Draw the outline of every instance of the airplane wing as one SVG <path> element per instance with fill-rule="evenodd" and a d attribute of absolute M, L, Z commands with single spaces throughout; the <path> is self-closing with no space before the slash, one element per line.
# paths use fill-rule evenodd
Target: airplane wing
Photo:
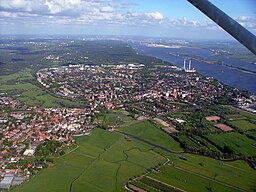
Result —
<path fill-rule="evenodd" d="M 237 40 L 246 47 L 253 53 L 256 55 L 256 38 L 254 34 L 253 34 L 225 13 L 210 2 L 207 0 L 186 0 L 188 1 L 194 6 L 207 16 L 222 28 Z"/>

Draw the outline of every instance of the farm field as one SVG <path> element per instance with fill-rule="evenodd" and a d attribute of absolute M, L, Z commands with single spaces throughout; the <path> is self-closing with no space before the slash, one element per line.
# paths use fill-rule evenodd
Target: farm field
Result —
<path fill-rule="evenodd" d="M 254 129 L 256 129 L 256 124 L 254 124 L 246 120 L 233 120 L 235 121 L 231 121 L 230 124 L 236 128 L 240 129 L 238 130 L 246 131 Z"/>
<path fill-rule="evenodd" d="M 38 192 L 43 191 L 84 191 L 85 189 L 89 191 L 124 191 L 124 186 L 127 182 L 152 192 L 162 189 L 170 190 L 175 188 L 175 192 L 182 190 L 189 191 L 254 191 L 256 188 L 255 182 L 256 176 L 256 172 L 247 165 L 245 161 L 225 162 L 197 155 L 187 154 L 178 154 L 168 153 L 160 149 L 156 149 L 149 145 L 122 135 L 96 128 L 92 132 L 90 136 L 77 137 L 77 143 L 79 147 L 73 151 L 56 160 L 56 164 L 43 170 L 29 181 L 11 190 L 13 191 L 26 192 L 34 191 L 36 188 Z M 169 147 L 171 149 L 181 150 L 176 142 L 167 134 L 162 131 L 153 124 L 147 121 L 143 121 L 128 127 L 121 128 L 120 130 L 129 132 L 137 136 L 141 136 L 146 140 L 152 142 L 161 142 L 161 146 Z M 141 178 L 146 172 L 147 174 Z"/>
<path fill-rule="evenodd" d="M 166 154 L 170 160 L 168 163 L 160 168 L 159 171 L 153 171 L 145 177 L 137 181 L 132 182 L 132 184 L 145 189 L 149 189 L 153 187 L 154 189 L 161 188 L 165 188 L 166 191 L 170 191 L 170 188 L 176 188 L 176 191 L 243 191 L 254 191 L 256 187 L 254 183 L 256 177 L 256 173 L 243 161 L 226 162 L 220 161 L 205 157 L 195 155 L 185 154 L 181 156 L 175 155 L 176 156 Z"/>
<path fill-rule="evenodd" d="M 256 152 L 255 141 L 246 137 L 247 136 L 234 132 L 232 133 L 225 133 L 215 134 L 211 134 L 204 136 L 206 137 L 214 143 L 220 147 L 228 146 L 229 147 L 237 154 L 240 154 L 246 156 L 255 156 Z"/>
<path fill-rule="evenodd" d="M 35 107 L 33 106 L 44 107 L 58 107 L 60 103 L 64 105 L 77 106 L 81 105 L 81 103 L 71 101 L 67 99 L 58 98 L 51 95 L 39 87 L 33 84 L 34 78 L 32 75 L 32 70 L 28 69 L 26 69 L 10 75 L 2 76 L 0 78 L 0 93 L 6 93 L 6 92 L 10 94 L 16 99 L 22 102 L 29 107 Z"/>
<path fill-rule="evenodd" d="M 155 124 L 148 122 L 150 121 L 144 121 L 133 125 L 126 127 L 119 128 L 119 130 L 123 131 L 123 132 L 131 134 L 135 136 L 143 139 L 150 142 L 161 146 L 174 151 L 182 151 L 184 150 L 180 147 L 178 142 L 177 142 L 170 136 L 159 128 L 154 125 Z"/>
<path fill-rule="evenodd" d="M 247 119 L 256 124 L 256 115 L 240 109 L 235 108 L 231 106 L 225 106 L 225 108 L 230 110 L 233 113 L 230 115 L 236 115 L 237 117 L 238 118 L 234 118 L 230 117 L 234 120 L 238 119 L 237 120 L 241 119 L 242 116 L 245 119 Z"/>
<path fill-rule="evenodd" d="M 245 119 L 247 118 L 239 114 L 228 114 L 230 115 L 225 115 L 225 118 L 232 121 L 233 120 L 238 120 Z"/>
<path fill-rule="evenodd" d="M 98 117 L 98 121 L 102 124 L 106 126 L 117 126 L 122 124 L 131 122 L 133 118 L 128 116 L 129 113 L 123 110 L 115 110 L 113 111 L 108 111 L 104 113 L 100 116 Z"/>
<path fill-rule="evenodd" d="M 94 129 L 91 136 L 85 136 L 77 138 L 77 142 L 79 146 L 78 149 L 58 159 L 56 164 L 43 170 L 29 181 L 16 188 L 12 191 L 24 191 L 28 192 L 37 189 L 37 191 L 84 191 L 84 189 L 91 191 L 123 191 L 125 183 L 129 180 L 146 172 L 147 169 L 156 165 L 161 164 L 167 160 L 163 157 L 150 149 L 151 147 L 138 142 L 137 141 L 129 140 L 120 135 L 105 131 L 101 129 Z"/>
<path fill-rule="evenodd" d="M 249 130 L 251 131 L 247 131 L 246 134 L 248 137 L 256 141 L 256 130 Z"/>

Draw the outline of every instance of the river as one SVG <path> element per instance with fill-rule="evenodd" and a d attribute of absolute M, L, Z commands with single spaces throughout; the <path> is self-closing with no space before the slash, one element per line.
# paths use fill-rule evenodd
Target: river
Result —
<path fill-rule="evenodd" d="M 149 47 L 145 45 L 137 44 L 132 45 L 136 50 L 140 54 L 156 57 L 158 58 L 176 65 L 183 68 L 183 63 L 185 56 L 183 55 L 191 55 L 192 59 L 192 67 L 196 69 L 200 73 L 205 76 L 212 77 L 221 82 L 232 87 L 242 90 L 248 91 L 255 95 L 256 93 L 256 64 L 248 63 L 244 61 L 233 59 L 226 58 L 222 56 L 216 56 L 210 53 L 210 51 L 206 49 L 190 47 L 180 48 L 169 48 Z M 214 61 L 219 61 L 222 65 L 218 64 L 214 64 L 196 59 L 196 57 L 205 58 L 203 59 Z M 255 72 L 253 73 L 246 71 L 239 70 L 238 68 L 241 68 Z M 234 67 L 228 67 L 232 65 Z"/>

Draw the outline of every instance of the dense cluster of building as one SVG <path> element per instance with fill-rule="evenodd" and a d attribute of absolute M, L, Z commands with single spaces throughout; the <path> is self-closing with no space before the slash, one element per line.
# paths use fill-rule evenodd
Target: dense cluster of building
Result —
<path fill-rule="evenodd" d="M 28 163 L 29 164 L 20 166 L 17 162 L 27 157 L 33 156 L 38 145 L 46 140 L 55 140 L 65 144 L 62 146 L 69 146 L 74 142 L 73 135 L 84 135 L 89 134 L 91 129 L 93 128 L 92 119 L 94 112 L 90 109 L 81 109 L 75 108 L 71 109 L 67 108 L 29 108 L 25 111 L 15 110 L 15 106 L 17 106 L 17 102 L 10 97 L 1 97 L 0 100 L 1 107 L 0 126 L 0 176 L 4 178 L 0 183 L 0 188 L 8 188 L 12 185 L 18 184 L 31 175 L 31 169 L 41 167 L 40 165 L 35 166 Z M 9 112 L 5 111 L 9 108 Z"/>
<path fill-rule="evenodd" d="M 37 72 L 37 79 L 39 83 L 54 95 L 65 98 L 77 101 L 81 101 L 86 105 L 81 108 L 69 108 L 65 107 L 59 108 L 21 108 L 21 104 L 11 97 L 5 96 L 0 97 L 0 174 L 2 178 L 0 184 L 0 188 L 8 189 L 11 185 L 15 185 L 20 183 L 31 175 L 31 171 L 35 168 L 42 167 L 40 164 L 34 165 L 30 163 L 20 166 L 17 162 L 28 157 L 34 156 L 37 147 L 46 140 L 55 140 L 64 144 L 64 146 L 70 146 L 74 141 L 73 135 L 82 135 L 89 134 L 91 129 L 98 123 L 93 120 L 95 113 L 99 113 L 99 106 L 108 109 L 123 108 L 130 112 L 135 111 L 135 118 L 146 118 L 151 116 L 168 113 L 179 109 L 183 104 L 199 105 L 203 103 L 212 104 L 222 97 L 232 97 L 232 92 L 227 90 L 224 85 L 210 78 L 206 78 L 194 72 L 187 72 L 177 67 L 160 65 L 148 67 L 141 64 L 136 63 L 134 64 L 106 65 L 97 66 L 95 65 L 72 65 L 63 67 L 42 69 Z M 177 131 L 173 125 L 158 118 L 154 118 L 154 121 L 164 126 L 164 131 L 171 133 Z M 180 119 L 174 119 L 180 123 L 185 122 Z M 226 128 L 218 127 L 226 130 Z"/>
<path fill-rule="evenodd" d="M 250 112 L 256 114 L 256 97 L 255 95 L 251 95 L 250 98 L 246 98 L 242 97 L 237 99 L 238 107 L 242 109 Z"/>
<path fill-rule="evenodd" d="M 37 78 L 41 85 L 48 89 L 53 93 L 59 96 L 79 100 L 89 101 L 90 105 L 95 108 L 99 105 L 104 105 L 105 102 L 111 103 L 115 105 L 120 105 L 129 102 L 146 101 L 157 102 L 159 106 L 164 103 L 166 107 L 165 110 L 172 110 L 172 105 L 168 106 L 169 102 L 179 102 L 195 104 L 199 104 L 202 102 L 206 102 L 210 103 L 218 100 L 220 97 L 225 96 L 230 93 L 223 84 L 217 82 L 210 78 L 205 78 L 196 73 L 188 73 L 181 71 L 181 69 L 170 66 L 156 66 L 153 68 L 148 68 L 141 64 L 124 64 L 120 65 L 106 65 L 96 66 L 74 65 L 56 68 L 50 68 L 42 69 L 37 72 Z M 163 103 L 162 100 L 168 101 Z M 154 108 L 154 106 L 150 106 L 150 108 Z"/>

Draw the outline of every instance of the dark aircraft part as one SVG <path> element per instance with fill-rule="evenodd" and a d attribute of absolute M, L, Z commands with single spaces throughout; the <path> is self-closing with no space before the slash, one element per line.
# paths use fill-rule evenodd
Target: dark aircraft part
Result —
<path fill-rule="evenodd" d="M 253 53 L 256 55 L 256 39 L 255 35 L 254 35 L 229 16 L 219 9 L 217 7 L 207 0 L 186 0 L 188 1 L 206 15 L 217 24 L 242 44 L 246 47 Z"/>

